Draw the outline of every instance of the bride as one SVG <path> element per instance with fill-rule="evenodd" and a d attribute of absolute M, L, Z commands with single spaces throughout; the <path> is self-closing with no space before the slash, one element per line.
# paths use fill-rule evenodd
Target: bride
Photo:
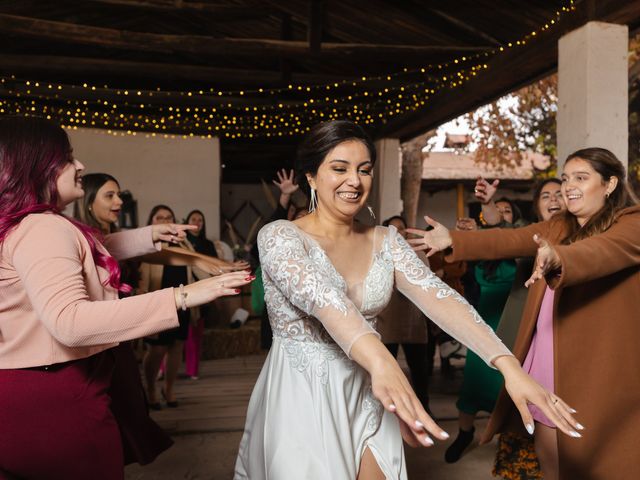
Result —
<path fill-rule="evenodd" d="M 431 272 L 393 227 L 367 227 L 354 220 L 370 195 L 376 151 L 363 129 L 349 121 L 332 121 L 314 126 L 299 148 L 296 167 L 302 186 L 310 188 L 312 214 L 292 222 L 281 220 L 263 226 L 258 238 L 267 307 L 275 339 L 252 394 L 235 469 L 235 480 L 407 479 L 402 438 L 411 446 L 432 446 L 435 439 L 445 440 L 449 436 L 426 413 L 396 361 L 386 349 L 375 329 L 375 317 L 386 305 L 395 287 L 443 329 L 477 353 L 490 366 L 498 369 L 528 431 L 533 434 L 534 423 L 526 403 L 536 404 L 564 433 L 576 437 L 579 426 L 570 413 L 571 408 L 525 374 L 514 357 L 466 301 Z"/>

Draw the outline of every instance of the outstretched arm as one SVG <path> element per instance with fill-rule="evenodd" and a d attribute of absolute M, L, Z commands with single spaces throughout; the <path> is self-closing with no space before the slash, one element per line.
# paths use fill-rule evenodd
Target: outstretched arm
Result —
<path fill-rule="evenodd" d="M 542 222 L 515 229 L 505 228 L 506 229 L 497 228 L 475 231 L 451 231 L 436 221 L 427 216 L 425 220 L 434 228 L 429 231 L 409 228 L 407 232 L 417 237 L 407 240 L 417 251 L 426 250 L 429 255 L 452 248 L 451 252 L 446 257 L 447 261 L 472 260 L 491 260 L 534 256 L 538 247 L 533 239 L 533 235 L 548 236 L 551 224 L 556 219 L 546 222 Z"/>
<path fill-rule="evenodd" d="M 163 246 L 161 251 L 145 255 L 138 259 L 144 262 L 154 264 L 181 266 L 192 266 L 198 268 L 209 275 L 217 275 L 230 272 L 248 269 L 249 267 L 248 263 L 243 261 L 235 262 L 227 262 L 216 257 L 207 256 L 179 246 Z"/>
<path fill-rule="evenodd" d="M 419 260 L 415 253 L 401 236 L 391 231 L 391 246 L 398 290 L 406 296 L 442 329 L 466 345 L 477 354 L 489 365 L 500 370 L 505 379 L 505 387 L 519 410 L 525 427 L 532 433 L 533 429 L 533 420 L 526 403 L 535 403 L 564 432 L 572 436 L 578 435 L 575 430 L 579 425 L 572 417 L 568 406 L 524 373 L 518 362 L 468 302 L 454 290 L 444 283 Z"/>

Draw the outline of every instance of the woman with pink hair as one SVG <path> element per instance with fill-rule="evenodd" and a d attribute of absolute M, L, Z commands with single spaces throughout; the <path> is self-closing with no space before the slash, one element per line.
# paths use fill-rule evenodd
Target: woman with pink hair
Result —
<path fill-rule="evenodd" d="M 62 214 L 63 208 L 84 195 L 81 176 L 83 165 L 73 157 L 68 137 L 58 125 L 38 117 L 5 117 L 0 120 L 0 426 L 0 474 L 25 478 L 69 479 L 73 478 L 114 479 L 124 478 L 122 445 L 115 416 L 110 409 L 109 389 L 114 362 L 113 349 L 118 343 L 178 326 L 177 311 L 209 302 L 221 296 L 239 293 L 238 288 L 253 279 L 248 272 L 229 273 L 177 288 L 169 288 L 143 295 L 118 300 L 118 292 L 131 290 L 129 286 L 120 283 L 119 260 L 154 252 L 159 241 L 175 243 L 184 238 L 189 226 L 170 224 L 154 226 L 107 236 Z"/>

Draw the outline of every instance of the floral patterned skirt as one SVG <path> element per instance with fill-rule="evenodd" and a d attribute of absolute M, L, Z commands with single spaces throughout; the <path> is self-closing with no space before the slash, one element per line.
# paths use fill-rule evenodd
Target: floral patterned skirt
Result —
<path fill-rule="evenodd" d="M 534 446 L 533 438 L 511 433 L 506 433 L 499 436 L 498 448 L 493 471 L 493 475 L 500 478 L 508 480 L 530 480 L 543 478 Z"/>

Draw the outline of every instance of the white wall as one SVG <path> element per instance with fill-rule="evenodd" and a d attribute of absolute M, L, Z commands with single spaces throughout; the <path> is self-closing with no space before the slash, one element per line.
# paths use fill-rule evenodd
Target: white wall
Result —
<path fill-rule="evenodd" d="M 417 212 L 416 223 L 416 228 L 423 228 L 427 226 L 423 218 L 427 214 L 428 215 L 448 228 L 454 228 L 456 221 L 457 193 L 455 188 L 452 189 L 439 191 L 433 194 L 423 191 L 420 195 Z"/>
<path fill-rule="evenodd" d="M 207 233 L 210 238 L 218 238 L 220 222 L 220 148 L 218 138 L 206 139 L 198 137 L 184 138 L 180 137 L 168 138 L 147 136 L 141 132 L 136 135 L 114 136 L 102 130 L 86 129 L 69 129 L 69 134 L 75 155 L 86 167 L 85 173 L 108 173 L 118 179 L 122 190 L 130 190 L 138 203 L 138 221 L 141 226 L 145 224 L 151 208 L 159 202 L 171 206 L 180 221 L 191 209 L 202 209 L 207 223 Z"/>
<path fill-rule="evenodd" d="M 401 156 L 399 140 L 391 138 L 384 138 L 375 142 L 377 153 L 377 161 L 375 166 L 373 191 L 371 195 L 370 203 L 374 210 L 378 218 L 378 224 L 391 216 L 398 215 L 402 212 L 403 206 L 401 196 L 401 185 L 400 181 L 401 171 Z"/>

